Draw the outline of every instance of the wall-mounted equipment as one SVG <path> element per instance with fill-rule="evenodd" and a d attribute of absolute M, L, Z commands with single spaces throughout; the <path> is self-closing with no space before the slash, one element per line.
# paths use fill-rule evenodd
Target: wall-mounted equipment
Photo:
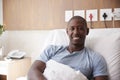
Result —
<path fill-rule="evenodd" d="M 116 20 L 120 20 L 120 8 L 114 8 L 114 10 L 112 14 L 112 15 L 115 21 Z"/>
<path fill-rule="evenodd" d="M 112 14 L 111 16 L 112 10 L 113 9 L 100 9 L 100 21 L 105 21 L 103 20 L 107 21 L 111 21 L 112 19 Z M 105 16 L 106 16 L 106 17 L 105 18 Z"/>
<path fill-rule="evenodd" d="M 85 10 L 74 10 L 74 16 L 81 16 L 81 17 L 85 18 Z"/>
<path fill-rule="evenodd" d="M 98 19 L 98 10 L 96 9 L 92 9 L 94 10 L 86 10 L 86 18 L 89 23 L 91 21 L 91 17 L 89 16 L 94 16 L 92 17 L 92 21 L 97 21 Z"/>
<path fill-rule="evenodd" d="M 65 22 L 68 22 L 73 15 L 73 14 L 72 10 L 66 10 L 65 13 Z"/>
<path fill-rule="evenodd" d="M 112 13 L 113 21 L 112 25 L 113 23 L 113 29 L 115 26 L 115 20 L 120 20 L 120 8 L 114 8 L 114 11 Z"/>

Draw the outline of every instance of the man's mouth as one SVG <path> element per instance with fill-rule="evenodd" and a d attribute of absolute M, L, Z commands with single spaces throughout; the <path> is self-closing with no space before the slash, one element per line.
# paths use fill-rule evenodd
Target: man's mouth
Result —
<path fill-rule="evenodd" d="M 81 38 L 79 37 L 73 37 L 73 40 L 79 40 Z"/>

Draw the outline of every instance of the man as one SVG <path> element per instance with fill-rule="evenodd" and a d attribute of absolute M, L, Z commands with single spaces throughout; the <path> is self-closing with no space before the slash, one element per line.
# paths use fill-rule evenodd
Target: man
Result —
<path fill-rule="evenodd" d="M 96 80 L 108 80 L 108 78 L 107 65 L 105 60 L 100 54 L 96 53 L 93 51 L 89 49 L 84 46 L 86 37 L 87 34 L 88 36 L 89 30 L 87 27 L 87 24 L 85 19 L 79 16 L 73 16 L 68 23 L 66 30 L 66 31 L 68 35 L 70 40 L 69 45 L 65 47 L 63 46 L 50 46 L 46 49 L 44 51 L 40 56 L 38 60 L 35 61 L 31 67 L 30 71 L 28 73 L 28 80 L 48 80 L 43 76 L 42 72 L 43 73 L 46 67 L 46 62 L 51 59 L 52 59 L 63 64 L 65 64 L 76 70 L 78 70 L 84 74 L 89 80 L 93 79 Z"/>

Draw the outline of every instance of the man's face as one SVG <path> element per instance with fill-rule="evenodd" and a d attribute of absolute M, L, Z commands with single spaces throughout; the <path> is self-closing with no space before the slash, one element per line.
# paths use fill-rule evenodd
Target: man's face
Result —
<path fill-rule="evenodd" d="M 88 31 L 86 23 L 82 20 L 74 19 L 70 21 L 67 28 L 67 33 L 69 37 L 70 41 L 70 44 L 77 45 L 84 45 L 85 40 L 86 36 L 88 33 L 87 29 Z"/>

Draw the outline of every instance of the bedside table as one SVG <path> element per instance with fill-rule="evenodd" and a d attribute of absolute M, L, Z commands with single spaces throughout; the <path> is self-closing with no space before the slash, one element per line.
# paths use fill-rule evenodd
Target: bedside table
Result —
<path fill-rule="evenodd" d="M 11 61 L 0 61 L 0 80 L 16 80 L 17 77 L 25 76 L 27 73 L 31 65 L 31 58 L 27 57 L 26 57 L 22 59 L 15 59 Z"/>

